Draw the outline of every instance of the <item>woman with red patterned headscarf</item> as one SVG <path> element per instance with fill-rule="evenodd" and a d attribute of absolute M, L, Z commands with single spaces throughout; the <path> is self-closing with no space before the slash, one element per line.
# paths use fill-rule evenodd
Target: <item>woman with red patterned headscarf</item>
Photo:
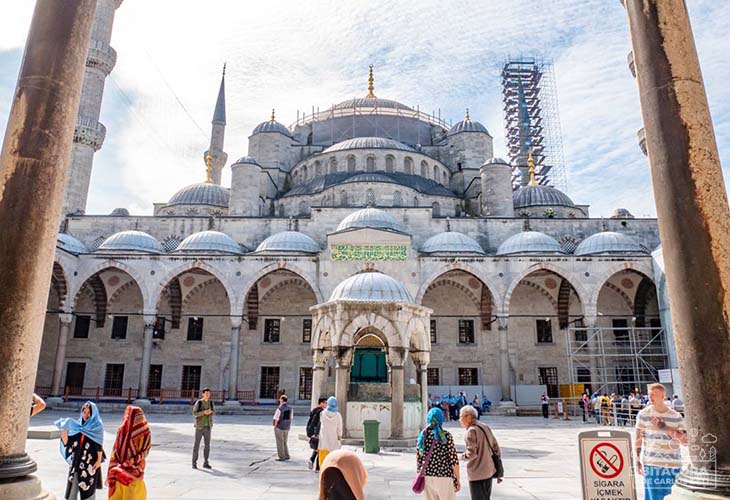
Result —
<path fill-rule="evenodd" d="M 147 496 L 146 487 L 144 483 L 144 471 L 146 463 L 146 459 L 151 447 L 151 434 L 147 421 L 141 408 L 131 405 L 126 408 L 125 413 L 117 433 L 110 460 L 107 483 L 109 487 L 109 500 L 146 500 Z"/>

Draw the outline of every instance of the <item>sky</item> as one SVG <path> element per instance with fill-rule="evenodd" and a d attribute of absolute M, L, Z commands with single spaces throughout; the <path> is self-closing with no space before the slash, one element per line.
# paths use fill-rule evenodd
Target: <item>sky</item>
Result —
<path fill-rule="evenodd" d="M 205 179 L 203 153 L 208 145 L 213 111 L 223 64 L 227 63 L 226 85 L 227 121 L 225 149 L 230 158 L 223 175 L 223 185 L 230 185 L 230 164 L 247 153 L 249 133 L 276 108 L 277 120 L 288 125 L 297 119 L 297 109 L 307 112 L 367 93 L 367 65 L 375 65 L 375 94 L 429 112 L 434 110 L 447 120 L 459 121 L 468 107 L 472 118 L 484 124 L 494 138 L 494 156 L 504 156 L 504 119 L 501 101 L 500 70 L 507 57 L 524 55 L 553 60 L 567 180 L 567 192 L 576 203 L 590 205 L 591 217 L 608 217 L 616 207 L 626 207 L 637 217 L 656 216 L 648 162 L 638 147 L 636 132 L 642 127 L 637 88 L 625 61 L 630 48 L 625 11 L 618 0 L 575 0 L 389 1 L 367 0 L 244 2 L 232 0 L 124 0 L 116 14 L 111 44 L 118 54 L 117 65 L 106 82 L 100 121 L 108 128 L 104 146 L 95 156 L 87 214 L 106 214 L 121 206 L 136 215 L 151 215 L 153 202 L 164 202 L 181 187 Z M 687 0 L 722 161 L 730 147 L 730 42 L 726 22 L 730 17 L 730 2 Z M 0 8 L 0 133 L 4 133 L 34 3 L 30 0 L 5 0 Z M 727 180 L 730 168 L 723 169 Z"/>

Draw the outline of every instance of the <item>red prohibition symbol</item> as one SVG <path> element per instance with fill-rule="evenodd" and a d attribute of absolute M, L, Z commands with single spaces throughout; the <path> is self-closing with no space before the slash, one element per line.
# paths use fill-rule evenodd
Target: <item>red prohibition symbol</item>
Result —
<path fill-rule="evenodd" d="M 600 443 L 593 447 L 589 455 L 589 459 L 592 470 L 600 477 L 606 479 L 612 479 L 619 475 L 623 469 L 624 463 L 623 455 L 617 447 L 609 442 Z"/>

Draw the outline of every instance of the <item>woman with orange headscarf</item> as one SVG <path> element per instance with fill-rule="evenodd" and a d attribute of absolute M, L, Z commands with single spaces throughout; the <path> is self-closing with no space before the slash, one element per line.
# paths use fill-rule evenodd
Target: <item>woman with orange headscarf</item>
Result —
<path fill-rule="evenodd" d="M 109 500 L 146 500 L 147 494 L 144 478 L 144 471 L 146 464 L 146 459 L 151 447 L 151 434 L 147 421 L 141 408 L 129 405 L 126 409 L 116 437 L 110 460 L 107 483 L 109 487 Z"/>
<path fill-rule="evenodd" d="M 322 464 L 320 475 L 320 491 L 318 500 L 365 500 L 365 487 L 367 480 L 367 472 L 362 462 L 353 451 L 339 449 L 327 454 Z"/>

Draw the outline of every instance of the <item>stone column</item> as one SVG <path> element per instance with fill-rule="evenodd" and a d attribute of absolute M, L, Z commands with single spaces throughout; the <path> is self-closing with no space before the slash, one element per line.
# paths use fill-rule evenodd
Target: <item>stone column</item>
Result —
<path fill-rule="evenodd" d="M 59 400 L 63 393 L 62 386 L 62 377 L 65 361 L 65 356 L 67 343 L 70 326 L 73 320 L 73 315 L 70 313 L 61 313 L 59 316 L 60 326 L 52 381 L 51 395 L 53 399 Z"/>
<path fill-rule="evenodd" d="M 343 437 L 348 435 L 347 422 L 347 405 L 351 366 L 354 353 L 354 348 L 348 347 L 338 349 L 336 360 L 336 367 L 335 394 L 338 404 L 339 412 L 341 413 L 343 422 Z"/>
<path fill-rule="evenodd" d="M 422 405 L 421 425 L 425 427 L 427 414 L 429 410 L 428 376 L 427 373 L 428 365 L 430 361 L 430 352 L 411 352 L 411 356 L 416 366 L 418 379 L 417 381 L 420 387 L 420 397 Z"/>
<path fill-rule="evenodd" d="M 229 371 L 228 396 L 225 405 L 236 406 L 240 405 L 237 394 L 238 388 L 239 362 L 240 356 L 239 352 L 240 346 L 240 330 L 242 322 L 242 317 L 231 317 L 231 341 L 230 356 Z"/>
<path fill-rule="evenodd" d="M 583 323 L 585 327 L 587 338 L 588 338 L 586 348 L 591 378 L 591 385 L 592 393 L 598 391 L 603 381 L 603 377 L 601 376 L 602 370 L 599 370 L 599 366 L 600 342 L 602 338 L 602 334 L 596 330 L 596 326 L 598 317 L 595 315 L 584 315 L 583 319 Z"/>
<path fill-rule="evenodd" d="M 404 435 L 404 368 L 406 352 L 405 348 L 399 347 L 392 347 L 388 349 L 388 361 L 391 371 L 391 439 L 402 439 Z"/>
<path fill-rule="evenodd" d="M 322 390 L 322 386 L 324 382 L 327 357 L 325 351 L 322 349 L 316 349 L 313 353 L 312 383 L 311 400 L 311 407 L 313 408 L 317 406 L 318 399 L 321 397 Z"/>
<path fill-rule="evenodd" d="M 148 389 L 149 375 L 153 343 L 153 333 L 157 318 L 155 314 L 144 314 L 144 321 L 143 346 L 143 352 L 140 370 L 140 375 L 137 398 L 134 403 L 138 405 L 150 404 L 147 393 Z"/>
<path fill-rule="evenodd" d="M 28 403 L 31 399 L 40 349 L 66 174 L 96 1 L 82 0 L 59 2 L 52 0 L 38 0 L 32 19 L 0 156 L 0 227 L 4 231 L 0 243 L 0 316 L 3 326 L 0 337 L 0 387 L 3 392 L 3 402 L 0 406 L 0 498 L 12 498 L 16 500 L 50 498 L 42 489 L 38 478 L 29 475 L 37 469 L 35 462 L 24 452 L 29 419 Z"/>
<path fill-rule="evenodd" d="M 508 339 L 509 339 L 508 330 L 509 316 L 497 316 L 497 325 L 499 337 L 500 382 L 501 388 L 501 401 L 512 401 L 511 395 L 509 350 Z"/>
<path fill-rule="evenodd" d="M 657 210 L 680 372 L 685 395 L 687 425 L 689 433 L 691 466 L 678 475 L 672 498 L 730 498 L 730 393 L 725 386 L 730 378 L 730 255 L 728 247 L 730 228 L 730 212 L 713 127 L 686 5 L 683 0 L 626 0 L 626 4 L 647 146 Z"/>

